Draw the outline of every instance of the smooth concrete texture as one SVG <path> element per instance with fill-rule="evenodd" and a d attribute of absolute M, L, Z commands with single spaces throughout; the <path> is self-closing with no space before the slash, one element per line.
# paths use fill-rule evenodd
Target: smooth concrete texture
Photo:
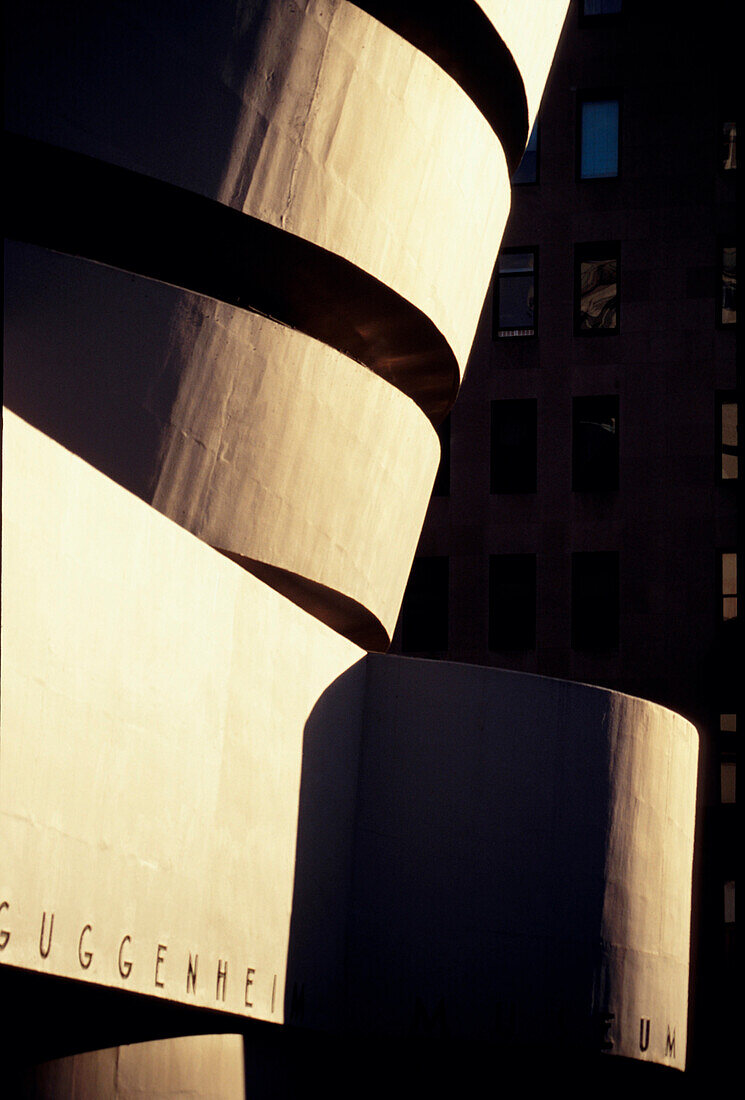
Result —
<path fill-rule="evenodd" d="M 8 30 L 16 46 L 9 57 L 7 129 L 129 168 L 208 196 L 343 256 L 393 289 L 429 317 L 446 338 L 463 372 L 509 210 L 510 192 L 506 160 L 499 140 L 471 99 L 434 61 L 347 0 L 311 0 L 291 5 L 275 0 L 256 0 L 240 7 L 222 0 L 184 20 L 180 6 L 158 7 L 133 0 L 75 14 L 45 2 L 14 11 Z M 545 35 L 547 54 L 556 45 L 551 33 Z M 115 43 L 119 64 L 108 61 Z"/>
<path fill-rule="evenodd" d="M 2 961 L 8 964 L 260 1019 L 282 1021 L 293 882 L 304 725 L 320 694 L 364 656 L 357 648 L 8 412 L 4 413 L 2 637 L 2 877 Z M 361 699 L 338 717 L 338 766 L 354 770 Z M 350 841 L 339 831 L 327 841 L 335 871 L 345 862 L 332 845 Z M 361 673 L 349 677 L 350 702 L 362 690 Z"/>
<path fill-rule="evenodd" d="M 23 1095 L 30 1100 L 162 1100 L 177 1100 L 186 1096 L 193 1100 L 245 1100 L 243 1037 L 239 1035 L 203 1035 L 150 1042 L 81 1054 L 43 1064 L 28 1072 L 23 1083 Z"/>
<path fill-rule="evenodd" d="M 3 832 L 2 961 L 11 966 L 328 1033 L 403 1038 L 421 1033 L 524 1049 L 536 1040 L 557 1051 L 613 1054 L 682 1068 L 685 1063 L 690 887 L 697 751 L 694 727 L 663 707 L 597 688 L 483 668 L 363 653 L 8 412 L 5 425 L 2 802 Z"/>
<path fill-rule="evenodd" d="M 347 637 L 369 649 L 384 650 L 391 640 L 439 460 L 439 441 L 429 421 L 409 398 L 357 363 L 312 338 L 259 315 L 91 262 L 12 242 L 6 246 L 5 398 L 11 408 L 206 542 L 224 552 Z"/>
<path fill-rule="evenodd" d="M 474 666 L 369 655 L 354 862 L 355 874 L 350 931 L 351 987 L 366 991 L 349 1006 L 355 1026 L 424 1031 L 518 1044 L 593 1050 L 685 1067 L 691 879 L 698 740 L 692 725 L 663 707 L 599 688 Z"/>

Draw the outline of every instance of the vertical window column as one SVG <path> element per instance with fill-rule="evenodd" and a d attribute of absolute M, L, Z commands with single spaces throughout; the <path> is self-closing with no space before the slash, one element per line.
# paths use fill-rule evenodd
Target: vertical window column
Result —
<path fill-rule="evenodd" d="M 619 297 L 619 286 L 620 246 L 615 242 L 576 245 L 575 251 L 575 308 L 574 327 L 575 335 L 606 335 L 618 333 L 620 324 Z"/>
<path fill-rule="evenodd" d="M 502 554 L 490 556 L 489 567 L 489 631 L 488 644 L 490 650 L 530 650 L 535 648 L 536 640 L 536 556 L 532 554 Z"/>
<path fill-rule="evenodd" d="M 619 397 L 614 395 L 604 396 L 578 397 L 573 399 L 572 432 L 572 488 L 576 491 L 610 491 L 618 489 L 619 477 Z"/>
<path fill-rule="evenodd" d="M 423 556 L 415 558 L 403 601 L 401 612 L 402 648 L 403 652 L 445 652 L 448 647 L 448 604 L 449 582 L 449 558 L 445 556 Z"/>
<path fill-rule="evenodd" d="M 572 554 L 572 648 L 576 650 L 597 651 L 609 651 L 617 648 L 619 640 L 619 554 L 614 551 L 578 552 Z"/>
<path fill-rule="evenodd" d="M 504 337 L 533 336 L 536 332 L 537 318 L 537 297 L 536 293 L 537 253 L 535 249 L 503 249 L 498 256 L 494 291 L 493 334 L 495 338 Z"/>
<path fill-rule="evenodd" d="M 490 489 L 491 493 L 535 492 L 537 484 L 537 401 L 533 399 L 492 401 L 491 406 L 491 468 Z"/>
<path fill-rule="evenodd" d="M 578 116 L 579 129 L 578 142 L 579 157 L 578 174 L 581 180 L 612 178 L 619 176 L 620 157 L 619 148 L 620 126 L 620 102 L 618 97 L 612 94 L 602 95 L 585 94 L 580 98 Z"/>

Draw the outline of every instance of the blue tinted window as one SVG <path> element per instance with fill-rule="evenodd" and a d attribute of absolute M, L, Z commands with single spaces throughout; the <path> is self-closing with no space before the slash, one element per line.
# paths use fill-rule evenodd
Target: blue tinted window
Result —
<path fill-rule="evenodd" d="M 581 105 L 581 159 L 580 172 L 581 178 L 604 178 L 618 176 L 619 102 L 614 99 L 584 101 Z"/>
<path fill-rule="evenodd" d="M 621 12 L 622 8 L 622 0 L 584 0 L 583 9 L 583 14 L 589 16 L 615 14 Z"/>
<path fill-rule="evenodd" d="M 537 131 L 537 122 L 533 127 L 523 156 L 519 165 L 512 177 L 511 181 L 513 185 L 517 185 L 529 183 L 535 183 L 537 180 L 537 149 L 538 142 Z"/>

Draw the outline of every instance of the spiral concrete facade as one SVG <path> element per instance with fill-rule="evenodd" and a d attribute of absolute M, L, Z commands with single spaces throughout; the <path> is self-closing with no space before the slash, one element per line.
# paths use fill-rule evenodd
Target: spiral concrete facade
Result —
<path fill-rule="evenodd" d="M 389 644 L 439 460 L 436 428 L 456 397 L 509 209 L 509 170 L 525 147 L 568 2 L 452 4 L 453 34 L 432 5 L 268 0 L 188 6 L 125 1 L 112 5 L 31 3 L 10 13 L 7 115 L 14 166 L 9 222 L 4 460 L 3 878 L 0 971 L 14 996 L 40 996 L 50 1015 L 26 1044 L 32 1058 L 219 1028 L 243 1034 L 247 1063 L 271 1063 L 269 1025 L 295 1024 L 309 1034 L 397 1042 L 440 1019 L 440 959 L 448 976 L 448 1038 L 520 1050 L 536 1027 L 550 1030 L 552 1050 L 605 1052 L 679 1067 L 683 1064 L 696 731 L 664 708 L 583 686 L 371 655 Z M 241 1091 L 232 1041 L 191 1048 L 185 1039 L 169 1070 L 170 1047 L 131 1054 L 140 1088 L 178 1091 L 190 1060 L 208 1059 Z M 99 1095 L 127 1095 L 109 1053 L 44 1072 L 54 1090 L 71 1076 L 107 1081 Z M 495 1001 L 519 1026 L 494 1027 Z M 651 1023 L 652 1039 L 639 1049 L 638 1019 Z M 655 850 L 670 853 L 663 869 L 647 860 Z"/>

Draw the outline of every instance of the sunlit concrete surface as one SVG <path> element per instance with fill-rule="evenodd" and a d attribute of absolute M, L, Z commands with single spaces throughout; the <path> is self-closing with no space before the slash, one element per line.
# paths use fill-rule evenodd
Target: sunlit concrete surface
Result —
<path fill-rule="evenodd" d="M 11 931 L 2 962 L 262 1019 L 283 1020 L 304 725 L 320 694 L 363 656 L 363 652 L 8 412 L 4 416 L 2 641 L 2 882 L 17 884 L 1 914 Z M 354 717 L 339 755 L 356 755 Z"/>
<path fill-rule="evenodd" d="M 697 751 L 694 728 L 665 708 L 601 689 L 490 669 L 369 654 L 353 646 L 17 418 L 5 414 L 3 762 L 4 880 L 13 886 L 2 900 L 3 961 L 16 967 L 335 1034 L 405 1037 L 422 1029 L 451 1038 L 527 1046 L 537 1029 L 557 1049 L 601 1051 L 681 1067 L 685 1062 L 690 887 Z"/>
<path fill-rule="evenodd" d="M 535 120 L 558 40 L 568 9 L 568 0 L 533 0 L 529 2 L 516 4 L 509 0 L 478 0 L 479 5 L 495 27 L 514 57 L 523 79 L 527 99 L 530 131 Z"/>
<path fill-rule="evenodd" d="M 174 1100 L 187 1096 L 193 1100 L 245 1100 L 243 1041 L 241 1035 L 204 1035 L 149 1042 L 76 1055 L 43 1064 L 28 1072 L 23 1081 L 24 1095 L 30 1100 L 134 1100 L 141 1097 L 150 1100 Z"/>

